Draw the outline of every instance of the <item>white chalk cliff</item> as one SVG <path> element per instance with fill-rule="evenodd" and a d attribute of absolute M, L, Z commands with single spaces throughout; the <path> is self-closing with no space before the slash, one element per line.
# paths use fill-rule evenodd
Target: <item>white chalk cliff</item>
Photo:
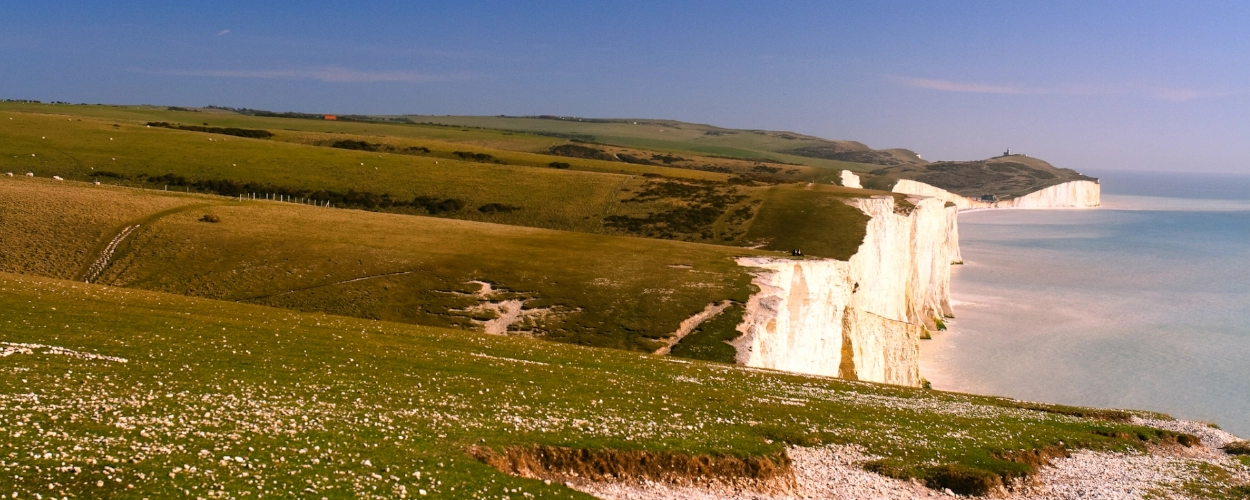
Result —
<path fill-rule="evenodd" d="M 760 269 L 754 282 L 761 290 L 747 301 L 744 318 L 738 329 L 744 334 L 733 342 L 739 363 L 750 366 L 911 386 L 919 386 L 919 340 L 926 329 L 933 329 L 940 318 L 953 315 L 949 302 L 950 264 L 958 259 L 957 210 L 936 198 L 913 198 L 914 210 L 897 206 L 893 196 L 879 196 L 851 202 L 870 216 L 863 243 L 848 261 L 825 259 L 741 258 L 739 264 Z"/>
<path fill-rule="evenodd" d="M 753 282 L 761 290 L 749 298 L 742 323 L 737 328 L 743 334 L 732 342 L 737 351 L 737 363 L 749 366 L 919 387 L 919 339 L 945 317 L 953 317 L 949 295 L 951 264 L 961 263 L 957 217 L 960 210 L 984 208 L 1086 208 L 1100 205 L 1100 185 L 1094 181 L 1074 181 L 1052 186 L 1014 199 L 991 202 L 976 200 L 916 181 L 899 180 L 893 192 L 907 194 L 914 208 L 899 207 L 892 195 L 857 199 L 850 202 L 870 217 L 863 243 L 849 260 L 764 258 L 740 258 L 738 264 L 759 269 Z M 842 171 L 842 186 L 860 188 L 860 178 L 850 171 Z"/>
<path fill-rule="evenodd" d="M 1100 184 L 1095 181 L 1072 181 L 1052 186 L 1015 198 L 990 202 L 965 197 L 930 185 L 907 179 L 897 181 L 892 192 L 937 198 L 955 204 L 960 210 L 994 208 L 1023 208 L 1038 209 L 1061 208 L 1092 208 L 1100 205 Z"/>
<path fill-rule="evenodd" d="M 862 189 L 859 176 L 848 170 L 841 170 L 841 182 L 844 187 Z"/>

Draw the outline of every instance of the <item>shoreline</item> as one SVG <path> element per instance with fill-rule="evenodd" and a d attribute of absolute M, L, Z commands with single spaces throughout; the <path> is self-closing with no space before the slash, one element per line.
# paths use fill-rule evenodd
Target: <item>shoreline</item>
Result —
<path fill-rule="evenodd" d="M 1233 382 L 1242 371 L 1236 360 L 1244 358 L 1245 328 L 1212 323 L 1209 315 L 1231 321 L 1242 316 L 1229 310 L 1243 294 L 1228 281 L 1207 281 L 1200 276 L 1217 275 L 1226 267 L 1193 257 L 1193 243 L 1184 246 L 1143 228 L 1187 222 L 1199 228 L 1181 235 L 1225 232 L 1225 223 L 1201 224 L 1206 199 L 1171 198 L 1170 206 L 1144 210 L 1151 212 L 1172 212 L 1171 206 L 1192 208 L 1174 216 L 1121 215 L 1123 202 L 1157 198 L 1110 195 L 1106 217 L 1064 216 L 1071 208 L 1056 209 L 1054 217 L 1003 213 L 990 219 L 977 216 L 966 220 L 961 242 L 966 263 L 951 270 L 951 286 L 956 318 L 921 346 L 920 373 L 934 389 L 1083 406 L 1151 409 L 1187 419 L 1214 421 L 1243 436 L 1248 429 Z M 1185 290 L 1196 287 L 1223 298 L 1208 311 L 1176 316 L 1174 310 L 1190 298 L 1158 303 L 1177 291 L 1168 284 L 1182 276 L 1195 280 Z M 1241 237 L 1220 242 L 1221 248 L 1239 248 Z M 1218 259 L 1239 259 L 1244 251 L 1218 253 Z M 1245 221 L 1241 215 L 1227 215 L 1225 220 Z M 1218 200 L 1215 206 L 1227 206 L 1230 200 Z M 1168 366 L 1166 373 L 1151 366 Z M 1193 335 L 1175 335 L 1176 329 Z M 1088 245 L 1072 238 L 1089 239 Z"/>

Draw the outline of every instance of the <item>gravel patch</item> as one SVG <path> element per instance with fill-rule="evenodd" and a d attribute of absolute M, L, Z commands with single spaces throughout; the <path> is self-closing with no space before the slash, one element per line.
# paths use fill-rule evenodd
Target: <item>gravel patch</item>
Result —
<path fill-rule="evenodd" d="M 929 489 L 915 482 L 892 479 L 862 470 L 862 464 L 877 458 L 852 445 L 832 445 L 819 448 L 792 447 L 788 451 L 793 461 L 797 489 L 791 493 L 769 493 L 714 486 L 685 486 L 650 482 L 628 483 L 568 483 L 575 489 L 605 500 L 705 500 L 896 499 L 936 498 L 954 495 Z M 1196 464 L 1203 463 L 1223 466 L 1227 470 L 1236 471 L 1233 480 L 1250 483 L 1250 471 L 1237 465 L 1221 452 L 1209 448 L 1210 453 L 1203 458 L 1079 451 L 1042 469 L 1034 481 L 1004 497 L 1015 500 L 1050 500 L 1071 499 L 1108 500 L 1158 498 L 1178 490 L 1186 482 L 1198 478 Z M 1201 423 L 1180 421 L 1150 421 L 1149 425 L 1167 423 L 1170 429 L 1200 435 L 1206 444 L 1220 444 L 1237 438 Z"/>
<path fill-rule="evenodd" d="M 1159 492 L 1170 490 L 1181 485 L 1189 476 L 1183 459 L 1169 458 L 1152 455 L 1127 455 L 1101 452 L 1079 451 L 1068 458 L 1057 461 L 1050 467 L 1043 468 L 1036 479 L 1038 484 L 1011 498 L 1018 499 L 1088 499 L 1092 500 L 1113 499 L 1142 499 L 1153 489 L 1157 498 Z"/>
<path fill-rule="evenodd" d="M 792 493 L 773 494 L 723 487 L 705 487 L 681 486 L 651 482 L 629 483 L 592 483 L 570 484 L 574 488 L 605 500 L 712 500 L 716 499 L 739 500 L 774 499 L 780 500 L 817 499 L 903 499 L 936 497 L 942 495 L 919 484 L 889 478 L 863 470 L 859 464 L 878 458 L 865 454 L 856 446 L 830 446 L 819 448 L 792 447 L 788 451 L 792 459 L 798 489 Z"/>

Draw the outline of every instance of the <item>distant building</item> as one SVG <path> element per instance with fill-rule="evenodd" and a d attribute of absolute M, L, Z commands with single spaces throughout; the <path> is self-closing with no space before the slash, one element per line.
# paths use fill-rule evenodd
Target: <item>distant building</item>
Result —
<path fill-rule="evenodd" d="M 983 202 L 993 203 L 998 201 L 996 196 L 992 194 L 984 194 L 978 199 Z"/>
<path fill-rule="evenodd" d="M 1006 152 L 1002 155 L 1005 156 L 1009 156 L 1011 155 L 1010 148 L 1007 148 Z M 327 119 L 329 119 L 328 117 Z"/>
<path fill-rule="evenodd" d="M 336 115 L 325 115 L 324 118 L 326 120 L 332 121 L 337 120 L 337 119 Z"/>

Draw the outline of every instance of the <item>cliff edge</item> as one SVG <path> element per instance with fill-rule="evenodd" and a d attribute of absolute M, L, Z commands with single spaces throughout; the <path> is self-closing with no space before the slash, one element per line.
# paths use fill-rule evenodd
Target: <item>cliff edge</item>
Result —
<path fill-rule="evenodd" d="M 746 313 L 738 329 L 743 335 L 734 341 L 738 363 L 749 366 L 919 387 L 919 340 L 952 313 L 949 298 L 950 264 L 958 259 L 957 209 L 936 198 L 912 198 L 900 203 L 892 195 L 848 200 L 870 217 L 863 243 L 849 260 L 819 259 L 740 258 L 739 264 L 760 269 L 753 283 L 761 289 L 746 303 Z"/>
<path fill-rule="evenodd" d="M 910 179 L 898 179 L 891 190 L 910 196 L 903 201 L 886 195 L 846 200 L 869 217 L 863 242 L 849 259 L 794 259 L 751 257 L 738 259 L 738 264 L 759 269 L 753 282 L 761 290 L 750 297 L 739 331 L 743 334 L 732 342 L 740 365 L 917 387 L 923 383 L 919 373 L 919 340 L 943 325 L 943 318 L 954 317 L 949 298 L 951 264 L 962 263 L 958 233 L 958 211 L 991 208 L 1088 208 L 1100 205 L 1100 184 L 1095 180 L 1071 180 L 1008 199 L 976 199 Z M 842 184 L 849 187 L 861 185 L 859 176 L 849 171 L 841 171 Z"/>

